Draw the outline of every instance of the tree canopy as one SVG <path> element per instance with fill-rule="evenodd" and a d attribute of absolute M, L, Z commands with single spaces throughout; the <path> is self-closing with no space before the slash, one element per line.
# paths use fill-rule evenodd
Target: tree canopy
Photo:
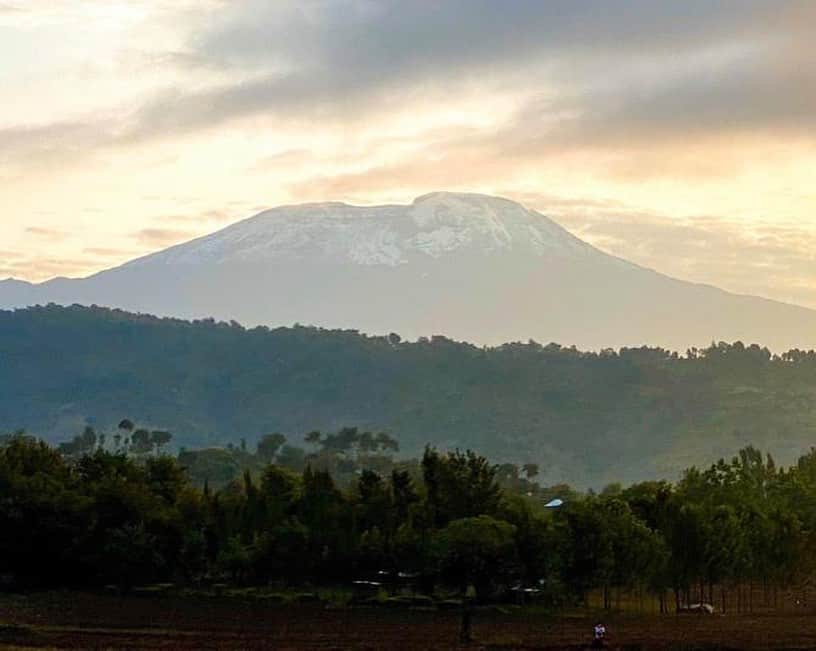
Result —
<path fill-rule="evenodd" d="M 297 451 L 275 446 L 275 432 L 294 440 L 310 429 L 333 433 L 328 440 L 314 439 L 306 449 L 331 449 L 348 458 L 394 452 L 392 443 L 379 432 L 399 433 L 402 455 L 417 456 L 429 443 L 443 449 L 472 449 L 498 462 L 525 463 L 544 484 L 566 482 L 583 487 L 664 477 L 676 480 L 684 467 L 724 456 L 750 444 L 773 451 L 781 463 L 791 463 L 816 440 L 816 353 L 796 350 L 777 356 L 757 345 L 719 343 L 682 353 L 646 348 L 584 352 L 554 344 L 515 343 L 487 349 L 437 336 L 410 343 L 395 336 L 366 336 L 356 332 L 303 327 L 246 329 L 234 323 L 186 322 L 96 308 L 50 306 L 0 313 L 0 427 L 10 431 L 23 426 L 52 441 L 85 428 L 130 440 L 147 454 L 167 445 L 155 439 L 156 432 L 173 432 L 171 447 L 203 448 L 261 444 L 265 455 L 298 455 Z M 340 431 L 347 423 L 358 424 L 359 433 Z M 128 414 L 139 416 L 139 424 L 120 422 Z"/>
<path fill-rule="evenodd" d="M 428 447 L 418 461 L 393 462 L 387 474 L 367 467 L 364 455 L 342 484 L 336 481 L 320 451 L 305 453 L 306 466 L 298 471 L 264 459 L 255 471 L 245 470 L 216 489 L 191 482 L 184 451 L 176 458 L 155 449 L 148 453 L 108 449 L 98 440 L 90 450 L 59 449 L 19 432 L 0 438 L 0 576 L 20 587 L 65 587 L 116 584 L 125 590 L 150 581 L 260 583 L 344 583 L 372 576 L 412 576 L 427 593 L 442 588 L 461 594 L 471 586 L 481 601 L 503 597 L 523 588 L 554 604 L 577 603 L 601 589 L 607 608 L 620 590 L 650 592 L 668 611 L 672 594 L 675 604 L 714 600 L 725 611 L 746 607 L 745 585 L 764 585 L 767 590 L 808 585 L 816 575 L 812 550 L 816 537 L 816 449 L 785 468 L 752 446 L 705 468 L 690 467 L 679 482 L 653 481 L 626 486 L 612 485 L 598 494 L 556 489 L 566 498 L 563 508 L 554 511 L 543 508 L 552 491 L 527 480 L 471 451 L 447 453 Z"/>

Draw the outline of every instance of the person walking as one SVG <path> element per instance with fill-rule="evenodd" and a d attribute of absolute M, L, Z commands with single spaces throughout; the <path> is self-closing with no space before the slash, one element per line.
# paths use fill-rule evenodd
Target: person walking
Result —
<path fill-rule="evenodd" d="M 593 637 L 592 648 L 605 648 L 606 644 L 606 637 L 607 631 L 605 625 L 599 622 L 594 626 L 593 633 Z"/>

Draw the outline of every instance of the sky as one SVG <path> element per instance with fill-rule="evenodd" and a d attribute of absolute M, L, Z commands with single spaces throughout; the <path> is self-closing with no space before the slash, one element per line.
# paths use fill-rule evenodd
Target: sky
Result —
<path fill-rule="evenodd" d="M 816 49 L 813 44 L 816 3 L 808 1 L 626 0 L 297 0 L 0 0 L 0 276 L 38 281 L 57 276 L 83 276 L 222 227 L 277 204 L 335 200 L 361 204 L 406 202 L 434 190 L 486 192 L 513 198 L 552 217 L 579 236 L 605 250 L 679 278 L 816 307 Z"/>

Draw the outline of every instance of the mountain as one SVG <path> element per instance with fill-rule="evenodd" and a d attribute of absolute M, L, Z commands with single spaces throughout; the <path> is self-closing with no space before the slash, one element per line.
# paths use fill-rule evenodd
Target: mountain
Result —
<path fill-rule="evenodd" d="M 412 204 L 360 207 L 331 203 L 278 207 L 202 238 L 139 259 L 84 279 L 58 279 L 38 285 L 0 282 L 0 309 L 50 303 L 112 306 L 145 313 L 188 318 L 212 317 L 247 324 L 288 325 L 299 323 L 377 333 L 397 332 L 409 338 L 438 334 L 483 344 L 532 339 L 593 349 L 650 344 L 681 350 L 718 340 L 759 342 L 776 350 L 816 346 L 816 311 L 763 299 L 730 294 L 715 288 L 679 281 L 607 254 L 576 238 L 553 221 L 512 201 L 483 195 L 440 192 L 418 197 Z"/>
<path fill-rule="evenodd" d="M 539 462 L 544 483 L 563 481 L 599 488 L 608 482 L 673 477 L 692 464 L 707 464 L 751 444 L 773 453 L 778 462 L 791 463 L 816 442 L 816 353 L 795 352 L 775 359 L 762 348 L 720 344 L 687 358 L 652 348 L 595 353 L 529 343 L 482 348 L 440 337 L 416 342 L 307 327 L 247 330 L 238 325 L 161 319 L 98 308 L 52 306 L 0 313 L 0 433 L 21 427 L 55 441 L 69 440 L 88 423 L 110 435 L 125 416 L 147 428 L 173 431 L 175 443 L 192 448 L 245 441 L 252 447 L 261 435 L 281 431 L 297 446 L 310 430 L 335 431 L 347 425 L 388 432 L 401 441 L 403 454 L 418 455 L 426 444 L 475 449 L 497 462 Z"/>

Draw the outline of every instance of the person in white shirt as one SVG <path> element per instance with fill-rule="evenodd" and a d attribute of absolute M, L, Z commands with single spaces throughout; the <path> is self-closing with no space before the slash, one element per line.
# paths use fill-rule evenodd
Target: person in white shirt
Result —
<path fill-rule="evenodd" d="M 606 631 L 606 627 L 602 623 L 598 623 L 594 626 L 593 633 L 593 648 L 603 648 L 605 645 Z"/>

